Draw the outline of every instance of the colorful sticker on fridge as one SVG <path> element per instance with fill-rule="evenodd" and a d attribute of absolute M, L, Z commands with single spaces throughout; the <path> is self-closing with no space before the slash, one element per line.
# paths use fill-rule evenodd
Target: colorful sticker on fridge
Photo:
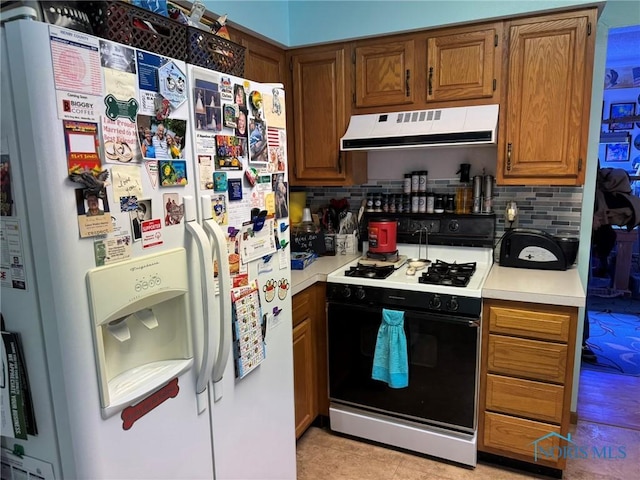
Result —
<path fill-rule="evenodd" d="M 138 167 L 130 166 L 113 166 L 111 169 L 111 174 L 113 193 L 114 198 L 118 199 L 134 197 L 141 198 L 143 195 L 143 188 L 141 178 L 141 172 Z"/>
<path fill-rule="evenodd" d="M 139 50 L 136 52 L 138 71 L 138 86 L 141 91 L 145 90 L 151 92 L 158 92 L 159 88 L 158 84 L 157 71 L 163 62 L 163 60 L 160 56 Z"/>
<path fill-rule="evenodd" d="M 283 172 L 285 171 L 286 157 L 286 134 L 285 130 L 268 127 L 267 132 L 268 143 L 269 163 L 267 169 L 269 173 Z"/>
<path fill-rule="evenodd" d="M 242 263 L 245 264 L 276 252 L 276 246 L 274 232 L 274 218 L 267 218 L 264 222 L 264 226 L 259 230 L 255 230 L 253 222 L 246 222 L 242 227 L 240 233 L 240 251 Z"/>
<path fill-rule="evenodd" d="M 262 94 L 258 91 L 252 91 L 249 95 L 249 103 L 253 117 L 259 120 L 264 120 L 263 109 L 263 101 Z"/>
<path fill-rule="evenodd" d="M 232 178 L 228 180 L 227 184 L 228 182 L 229 201 L 238 201 L 242 200 L 243 196 L 242 187 L 242 179 Z"/>
<path fill-rule="evenodd" d="M 138 145 L 136 124 L 128 119 L 117 118 L 115 121 L 103 116 L 102 123 L 102 136 L 105 161 L 108 163 L 122 164 L 123 163 L 140 163 L 142 156 Z"/>
<path fill-rule="evenodd" d="M 285 101 L 284 100 L 284 90 L 280 88 L 273 88 L 271 94 L 263 94 L 265 119 L 269 127 L 273 127 L 281 129 L 286 129 Z"/>
<path fill-rule="evenodd" d="M 285 277 L 278 282 L 278 297 L 280 300 L 284 300 L 287 296 L 290 286 L 289 282 Z"/>
<path fill-rule="evenodd" d="M 99 41 L 100 49 L 100 59 L 102 67 L 104 67 L 121 71 L 136 74 L 136 66 L 134 50 L 121 44 L 100 39 Z"/>
<path fill-rule="evenodd" d="M 247 102 L 246 92 L 244 86 L 240 84 L 235 84 L 233 87 L 234 103 L 239 107 L 244 109 L 248 109 Z"/>
<path fill-rule="evenodd" d="M 220 225 L 227 225 L 228 221 L 226 203 L 226 194 L 213 195 L 211 199 L 212 209 L 212 216 L 215 221 Z"/>
<path fill-rule="evenodd" d="M 182 160 L 159 160 L 160 184 L 161 187 L 176 186 L 186 186 L 188 182 L 186 165 L 186 161 Z"/>
<path fill-rule="evenodd" d="M 226 76 L 222 76 L 219 86 L 221 101 L 232 102 L 233 100 L 233 86 L 230 77 Z"/>
<path fill-rule="evenodd" d="M 165 206 L 165 226 L 169 226 L 178 225 L 181 223 L 184 216 L 184 204 L 179 204 L 179 195 L 175 193 L 164 193 L 163 196 L 163 202 Z"/>
<path fill-rule="evenodd" d="M 251 119 L 249 122 L 249 137 L 250 159 L 251 163 L 261 163 L 265 164 L 268 162 L 267 145 L 267 137 L 266 126 L 264 122 L 256 119 Z"/>
<path fill-rule="evenodd" d="M 97 123 L 100 119 L 103 102 L 101 96 L 88 95 L 80 93 L 56 90 L 56 95 L 58 118 L 65 120 L 73 120 Z"/>
<path fill-rule="evenodd" d="M 120 117 L 128 119 L 132 122 L 136 122 L 136 118 L 139 108 L 139 104 L 133 97 L 126 101 L 122 100 L 118 100 L 113 94 L 108 94 L 105 98 L 104 102 L 106 106 L 105 115 L 111 120 L 115 120 Z"/>
<path fill-rule="evenodd" d="M 49 32 L 55 85 L 57 90 L 78 92 L 90 95 L 101 96 L 103 92 L 102 75 L 100 60 L 98 39 L 86 34 L 53 26 L 49 26 Z"/>
<path fill-rule="evenodd" d="M 273 189 L 275 196 L 275 214 L 277 219 L 288 217 L 288 187 L 287 182 L 284 182 L 284 173 L 281 173 L 273 175 Z"/>
<path fill-rule="evenodd" d="M 277 282 L 273 279 L 269 279 L 263 286 L 263 290 L 265 301 L 270 303 L 274 300 L 276 295 L 277 289 Z"/>
<path fill-rule="evenodd" d="M 138 115 L 137 120 L 139 141 L 142 154 L 145 159 L 157 159 L 162 160 L 174 158 L 185 158 L 186 134 L 187 123 L 186 120 L 174 119 L 167 119 L 159 120 L 155 117 L 144 115 Z"/>
<path fill-rule="evenodd" d="M 200 79 L 195 79 L 195 87 L 193 92 L 195 100 L 194 111 L 194 117 L 195 125 L 197 130 L 203 130 L 220 131 L 222 127 L 221 120 L 221 98 L 217 83 L 212 82 Z"/>
<path fill-rule="evenodd" d="M 246 148 L 246 140 L 238 137 L 225 135 L 216 135 L 216 170 L 237 170 L 241 171 L 243 168 L 243 163 L 246 158 L 247 153 Z"/>
<path fill-rule="evenodd" d="M 214 187 L 214 191 L 219 192 L 226 192 L 228 188 L 228 181 L 226 172 L 215 172 L 213 175 Z"/>
<path fill-rule="evenodd" d="M 120 212 L 131 212 L 137 210 L 138 205 L 138 201 L 136 196 L 131 196 L 127 197 L 120 197 Z"/>
<path fill-rule="evenodd" d="M 198 163 L 198 170 L 200 186 L 200 190 L 214 190 L 214 173 L 213 157 L 210 155 L 197 155 Z M 225 189 L 226 187 L 226 178 L 225 180 Z"/>
<path fill-rule="evenodd" d="M 102 197 L 93 191 L 88 189 L 75 189 L 78 221 L 81 238 L 105 235 L 113 230 L 113 226 L 109 212 L 109 206 L 106 196 Z"/>
<path fill-rule="evenodd" d="M 140 240 L 142 237 L 142 226 L 143 222 L 151 218 L 151 200 L 147 199 L 148 200 L 138 200 L 138 205 L 135 211 L 130 212 L 131 226 L 132 235 L 134 241 Z"/>
<path fill-rule="evenodd" d="M 68 174 L 76 173 L 79 174 L 86 172 L 97 173 L 101 171 L 101 162 L 98 153 L 99 142 L 97 130 L 98 126 L 94 123 L 74 121 L 72 120 L 63 120 L 63 127 L 65 135 L 65 144 L 67 155 Z"/>
<path fill-rule="evenodd" d="M 173 61 L 169 61 L 158 69 L 158 75 L 159 93 L 170 102 L 173 108 L 176 109 L 187 100 L 186 76 Z"/>
<path fill-rule="evenodd" d="M 121 233 L 111 237 L 94 241 L 94 254 L 96 266 L 102 266 L 126 260 L 131 258 L 131 235 L 127 233 L 125 234 Z"/>
<path fill-rule="evenodd" d="M 223 108 L 223 125 L 227 128 L 231 128 L 235 129 L 237 125 L 237 120 L 239 112 L 239 107 L 234 104 L 225 104 Z"/>

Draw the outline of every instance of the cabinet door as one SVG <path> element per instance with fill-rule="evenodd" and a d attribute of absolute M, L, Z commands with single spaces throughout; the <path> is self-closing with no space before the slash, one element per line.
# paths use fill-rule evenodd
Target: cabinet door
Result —
<path fill-rule="evenodd" d="M 479 99 L 498 99 L 497 84 L 497 75 L 499 68 L 500 53 L 498 40 L 502 25 L 496 24 L 481 30 L 469 31 L 451 31 L 447 34 L 430 37 L 427 41 L 427 103 L 432 102 Z"/>
<path fill-rule="evenodd" d="M 293 74 L 293 108 L 294 138 L 294 183 L 305 185 L 347 184 L 349 180 L 346 155 L 340 151 L 339 142 L 346 129 L 348 118 L 348 99 L 346 51 L 344 46 L 337 46 L 331 49 L 315 49 L 291 55 L 291 63 Z"/>
<path fill-rule="evenodd" d="M 296 438 L 299 438 L 314 420 L 317 414 L 314 366 L 312 321 L 310 318 L 306 318 L 293 329 L 293 356 L 294 380 L 295 428 Z"/>
<path fill-rule="evenodd" d="M 498 167 L 498 182 L 504 184 L 542 184 L 579 185 L 584 182 L 584 164 L 586 160 L 594 45 L 594 37 L 591 33 L 591 26 L 595 20 L 595 11 L 588 11 L 579 14 L 575 13 L 511 22 L 509 28 L 508 84 L 506 101 L 502 109 L 500 128 L 503 133 L 499 150 Z"/>
<path fill-rule="evenodd" d="M 266 83 L 285 83 L 287 75 L 284 50 L 278 48 L 256 39 L 245 36 L 241 38 L 239 43 L 245 47 L 245 70 L 244 77 L 250 80 Z"/>
<path fill-rule="evenodd" d="M 410 104 L 414 102 L 415 90 L 414 39 L 404 41 L 390 42 L 383 42 L 371 45 L 355 46 L 355 107 L 366 107 Z"/>

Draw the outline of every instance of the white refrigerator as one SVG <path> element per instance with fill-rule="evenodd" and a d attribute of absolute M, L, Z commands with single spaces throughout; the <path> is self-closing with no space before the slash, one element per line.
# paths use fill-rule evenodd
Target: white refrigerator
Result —
<path fill-rule="evenodd" d="M 283 86 L 265 85 L 105 41 L 85 34 L 29 20 L 15 20 L 2 25 L 2 119 L 0 138 L 5 200 L 2 222 L 1 309 L 8 331 L 20 333 L 38 433 L 21 440 L 5 429 L 2 433 L 3 452 L 20 444 L 26 456 L 50 464 L 55 479 L 292 479 L 296 478 L 289 237 Z M 169 136 L 179 150 L 174 156 Z"/>

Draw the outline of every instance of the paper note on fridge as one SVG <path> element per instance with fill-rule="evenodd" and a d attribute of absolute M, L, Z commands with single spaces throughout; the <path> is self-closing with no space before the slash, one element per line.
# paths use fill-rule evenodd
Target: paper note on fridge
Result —
<path fill-rule="evenodd" d="M 276 247 L 274 228 L 274 218 L 267 218 L 264 222 L 263 227 L 258 231 L 254 230 L 254 226 L 252 222 L 248 222 L 242 226 L 240 236 L 240 251 L 242 263 L 245 264 L 268 255 L 275 253 Z"/>

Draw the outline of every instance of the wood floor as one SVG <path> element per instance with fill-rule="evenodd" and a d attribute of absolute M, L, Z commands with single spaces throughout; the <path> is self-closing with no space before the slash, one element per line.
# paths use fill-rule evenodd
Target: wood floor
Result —
<path fill-rule="evenodd" d="M 528 473 L 481 463 L 474 469 L 461 467 L 433 459 L 398 451 L 336 435 L 325 429 L 312 427 L 298 440 L 297 457 L 298 480 L 365 480 L 490 479 L 505 480 L 510 479 L 547 478 Z M 640 377 L 635 377 L 590 371 L 582 369 L 578 405 L 578 424 L 571 428 L 573 438 L 578 445 L 605 446 L 623 446 L 627 457 L 621 459 L 587 458 L 568 459 L 563 478 L 569 480 L 584 480 L 599 479 L 606 480 L 640 478 Z"/>

